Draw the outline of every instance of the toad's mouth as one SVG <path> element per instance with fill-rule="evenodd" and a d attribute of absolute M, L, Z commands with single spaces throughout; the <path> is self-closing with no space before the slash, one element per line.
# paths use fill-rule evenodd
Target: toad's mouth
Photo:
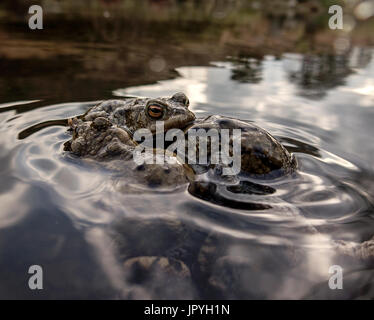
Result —
<path fill-rule="evenodd" d="M 179 128 L 184 131 L 188 130 L 195 122 L 196 119 L 193 120 L 189 121 L 191 122 L 187 122 L 183 127 Z"/>
<path fill-rule="evenodd" d="M 185 119 L 181 119 L 180 123 L 178 123 L 174 117 L 173 121 L 169 122 L 170 123 L 164 122 L 164 130 L 159 131 L 152 127 L 151 130 L 153 137 L 153 141 L 155 146 L 156 145 L 156 141 L 161 138 L 163 141 L 164 149 L 167 149 L 168 146 L 175 142 L 176 141 L 171 141 L 165 140 L 167 130 L 179 129 L 185 134 L 188 129 L 194 124 L 195 120 L 195 119 L 190 120 L 192 121 L 186 122 Z"/>
<path fill-rule="evenodd" d="M 191 126 L 195 120 L 195 116 L 194 115 L 190 117 L 190 121 L 186 121 L 186 118 L 183 116 L 179 116 L 172 118 L 174 119 L 163 121 L 161 120 L 154 123 L 153 123 L 151 127 L 149 128 L 153 135 L 158 133 L 159 132 L 165 132 L 172 129 L 179 129 L 185 132 L 186 128 L 187 128 Z"/>
<path fill-rule="evenodd" d="M 185 132 L 196 123 L 195 122 L 196 119 L 193 120 L 185 124 L 186 125 L 181 128 L 179 128 Z"/>

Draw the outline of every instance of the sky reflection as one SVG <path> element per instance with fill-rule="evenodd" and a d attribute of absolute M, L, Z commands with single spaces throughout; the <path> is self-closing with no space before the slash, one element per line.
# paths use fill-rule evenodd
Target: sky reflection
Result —
<path fill-rule="evenodd" d="M 336 82 L 335 87 L 325 88 L 321 72 L 326 72 L 331 77 L 340 77 L 341 71 L 332 67 L 320 66 L 327 71 L 319 71 L 315 76 L 310 85 L 290 81 L 290 74 L 303 74 L 302 60 L 306 58 L 298 54 L 285 54 L 281 60 L 268 55 L 262 62 L 261 79 L 254 83 L 242 82 L 232 79 L 235 63 L 229 61 L 225 62 L 215 62 L 209 67 L 182 67 L 177 69 L 180 76 L 172 80 L 159 81 L 155 84 L 114 90 L 113 94 L 117 96 L 135 95 L 156 97 L 162 95 L 169 95 L 177 91 L 184 91 L 190 98 L 192 110 L 200 115 L 216 113 L 252 120 L 267 122 L 274 120 L 286 126 L 292 122 L 293 129 L 309 132 L 322 139 L 319 145 L 323 147 L 325 143 L 333 139 L 339 147 L 334 150 L 344 157 L 348 154 L 353 161 L 361 161 L 370 166 L 374 147 L 372 143 L 361 144 L 374 134 L 374 129 L 369 119 L 374 120 L 374 93 L 373 89 L 374 63 L 371 58 L 372 52 L 367 49 L 354 48 L 351 53 L 346 57 L 347 63 L 344 68 L 353 69 L 344 76 L 344 83 Z M 367 109 L 355 113 L 355 108 L 363 108 Z M 314 92 L 312 96 L 305 94 L 311 90 Z"/>

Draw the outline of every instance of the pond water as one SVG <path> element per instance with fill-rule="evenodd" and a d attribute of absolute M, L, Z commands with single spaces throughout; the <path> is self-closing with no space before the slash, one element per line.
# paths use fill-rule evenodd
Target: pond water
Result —
<path fill-rule="evenodd" d="M 151 22 L 116 25 L 109 40 L 93 28 L 93 39 L 87 40 L 90 28 L 82 17 L 69 25 L 64 14 L 49 21 L 51 27 L 38 35 L 22 29 L 22 21 L 12 20 L 2 24 L 0 58 L 2 73 L 0 80 L 0 284 L 0 298 L 55 299 L 201 298 L 252 299 L 374 298 L 374 273 L 372 262 L 337 255 L 331 244 L 332 239 L 360 243 L 374 236 L 374 125 L 374 52 L 369 43 L 355 42 L 353 36 L 348 49 L 331 51 L 313 48 L 306 50 L 283 48 L 277 43 L 247 48 L 237 43 L 231 26 L 204 27 L 206 22 L 197 23 L 197 30 L 175 21 L 157 21 L 154 31 Z M 82 113 L 102 100 L 112 98 L 169 96 L 178 91 L 184 92 L 190 98 L 190 109 L 199 117 L 216 114 L 252 121 L 275 136 L 296 156 L 299 167 L 295 174 L 268 181 L 251 181 L 275 189 L 272 194 L 225 194 L 228 203 L 219 204 L 194 196 L 186 185 L 170 191 L 156 189 L 142 193 L 121 192 L 115 186 L 124 179 L 63 152 L 63 144 L 71 138 L 64 120 Z M 124 260 L 137 256 L 178 257 L 190 270 L 192 276 L 185 279 L 145 274 L 129 277 L 124 266 Z M 28 268 L 32 265 L 41 265 L 44 273 L 44 289 L 33 291 L 28 288 Z M 344 290 L 329 290 L 329 267 L 340 265 L 344 271 Z M 69 40 L 62 30 L 69 32 L 80 24 L 86 28 Z M 304 34 L 301 39 L 308 42 L 315 34 Z M 243 42 L 253 39 L 242 35 Z M 165 10 L 161 5 L 151 10 Z M 206 32 L 197 37 L 200 28 Z"/>

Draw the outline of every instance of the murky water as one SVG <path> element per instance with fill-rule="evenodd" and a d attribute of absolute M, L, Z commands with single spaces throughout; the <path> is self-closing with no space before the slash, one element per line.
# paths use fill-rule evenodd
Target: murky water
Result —
<path fill-rule="evenodd" d="M 4 25 L 0 64 L 4 70 L 0 83 L 0 205 L 0 298 L 112 299 L 143 298 L 261 298 L 374 298 L 373 262 L 337 255 L 331 244 L 332 239 L 362 243 L 374 236 L 374 143 L 374 68 L 373 49 L 367 44 L 353 43 L 342 52 L 301 51 L 274 47 L 263 51 L 225 43 L 215 51 L 210 50 L 230 36 L 223 26 L 221 31 L 226 37 L 192 40 L 197 31 L 169 20 L 170 43 L 163 34 L 158 47 L 148 24 L 132 32 L 131 41 L 117 42 L 124 34 L 114 33 L 113 38 L 79 43 L 77 34 L 72 44 L 56 33 L 63 26 L 52 26 L 52 35 L 40 36 L 21 31 L 21 22 L 11 31 L 11 23 Z M 237 193 L 218 190 L 226 200 L 220 203 L 193 195 L 187 184 L 174 190 L 154 190 L 143 193 L 121 192 L 116 186 L 127 177 L 119 177 L 63 152 L 63 144 L 70 138 L 64 119 L 83 113 L 102 99 L 135 96 L 155 97 L 170 95 L 181 90 L 189 97 L 191 110 L 199 117 L 218 114 L 255 122 L 278 138 L 297 158 L 299 169 L 295 174 L 269 181 L 253 180 L 249 181 L 266 187 L 264 192 Z M 143 274 L 129 278 L 123 261 L 140 256 L 172 257 L 184 262 L 192 276 L 185 278 Z M 44 289 L 36 292 L 28 288 L 28 267 L 37 264 L 44 269 Z M 329 267 L 340 264 L 344 271 L 344 290 L 329 290 Z M 181 44 L 177 36 L 179 31 L 185 41 Z"/>

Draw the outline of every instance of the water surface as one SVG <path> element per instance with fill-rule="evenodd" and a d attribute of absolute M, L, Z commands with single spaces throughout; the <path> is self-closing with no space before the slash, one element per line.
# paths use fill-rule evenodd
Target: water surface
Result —
<path fill-rule="evenodd" d="M 84 26 L 82 33 L 67 40 L 60 30 L 69 29 L 62 14 L 44 35 L 29 34 L 18 20 L 4 23 L 1 35 L 0 122 L 0 204 L 0 298 L 112 299 L 143 298 L 293 298 L 374 298 L 373 265 L 336 256 L 329 240 L 363 242 L 374 236 L 374 174 L 372 138 L 374 134 L 374 63 L 372 46 L 350 34 L 350 47 L 319 50 L 318 40 L 310 49 L 301 49 L 294 43 L 283 49 L 270 41 L 274 37 L 271 25 L 264 33 L 270 42 L 265 46 L 253 46 L 244 28 L 222 19 L 195 22 L 205 34 L 198 33 L 192 26 L 169 17 L 156 22 L 147 16 L 142 22 L 117 18 L 111 22 L 122 21 L 120 26 L 108 24 L 109 35 L 82 17 L 72 22 Z M 186 185 L 171 191 L 154 190 L 143 194 L 120 192 L 116 186 L 123 179 L 63 152 L 63 144 L 70 138 L 65 119 L 82 113 L 103 99 L 136 96 L 158 97 L 172 94 L 182 90 L 190 99 L 191 110 L 199 117 L 216 114 L 253 121 L 273 134 L 296 156 L 300 167 L 295 174 L 271 181 L 251 181 L 271 188 L 274 192 L 255 194 L 226 193 L 227 203 L 219 204 L 194 196 Z M 159 278 L 128 280 L 122 264 L 130 256 L 166 256 L 178 250 L 192 273 L 192 281 L 188 285 Z M 28 267 L 34 264 L 42 265 L 44 272 L 44 289 L 37 292 L 28 289 Z M 344 291 L 328 289 L 329 267 L 337 264 L 344 268 Z M 309 45 L 322 28 L 313 34 L 305 33 L 299 40 Z M 198 261 L 210 247 L 214 251 L 206 256 L 209 262 L 205 270 Z M 184 229 L 183 236 L 171 228 L 172 221 L 181 221 Z M 161 6 L 151 10 L 169 11 Z M 275 22 L 264 17 L 262 23 Z M 319 232 L 309 232 L 312 226 Z"/>

